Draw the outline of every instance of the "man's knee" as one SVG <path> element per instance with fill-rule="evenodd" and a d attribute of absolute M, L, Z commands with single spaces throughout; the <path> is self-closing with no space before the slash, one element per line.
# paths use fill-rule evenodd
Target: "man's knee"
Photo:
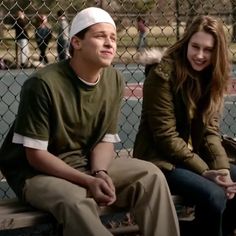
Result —
<path fill-rule="evenodd" d="M 32 205 L 39 203 L 39 202 L 46 207 L 47 203 L 52 204 L 49 202 L 52 202 L 56 204 L 60 204 L 64 202 L 71 202 L 72 205 L 74 203 L 73 202 L 77 201 L 81 198 L 82 199 L 86 197 L 87 193 L 86 189 L 85 189 L 70 182 L 66 180 L 54 177 L 53 176 L 39 175 L 27 180 L 26 181 L 24 189 L 24 192 L 26 200 L 34 204 Z"/>

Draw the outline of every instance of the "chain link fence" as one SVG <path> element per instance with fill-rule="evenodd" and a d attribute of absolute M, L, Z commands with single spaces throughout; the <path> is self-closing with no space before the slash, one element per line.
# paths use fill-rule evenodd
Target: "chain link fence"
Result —
<path fill-rule="evenodd" d="M 59 26 L 58 18 L 57 14 L 59 10 L 65 13 L 66 20 L 70 22 L 75 14 L 80 10 L 86 7 L 93 6 L 101 7 L 109 12 L 116 22 L 118 33 L 118 47 L 117 54 L 114 61 L 114 66 L 124 74 L 126 86 L 125 95 L 122 106 L 119 127 L 119 132 L 121 139 L 121 143 L 116 146 L 117 150 L 124 149 L 132 149 L 133 144 L 138 127 L 141 113 L 142 95 L 142 86 L 144 79 L 144 67 L 137 62 L 139 51 L 143 49 L 138 48 L 139 40 L 139 33 L 137 29 L 137 17 L 144 19 L 147 27 L 146 42 L 142 47 L 149 48 L 157 47 L 162 49 L 168 46 L 174 42 L 180 37 L 186 26 L 192 19 L 195 15 L 204 14 L 213 15 L 220 18 L 224 23 L 229 42 L 229 49 L 234 63 L 236 56 L 236 1 L 220 0 L 210 0 L 206 1 L 200 0 L 179 0 L 174 1 L 170 0 L 104 0 L 80 1 L 65 0 L 59 1 L 55 0 L 31 1 L 15 1 L 10 0 L 6 1 L 0 1 L 0 119 L 0 146 L 15 117 L 18 108 L 20 91 L 23 84 L 30 74 L 41 67 L 45 66 L 47 62 L 42 60 L 36 38 L 36 30 L 43 15 L 47 17 L 47 24 L 51 30 L 52 36 L 46 49 L 46 55 L 48 60 L 48 64 L 58 61 L 57 43 Z M 236 69 L 233 63 L 232 71 L 232 78 L 228 95 L 226 93 L 225 110 L 221 125 L 221 133 L 236 137 L 236 121 L 235 96 L 234 80 Z M 19 47 L 16 37 L 16 26 L 17 14 L 20 11 L 24 12 L 27 24 L 28 39 L 27 43 L 28 51 L 25 53 L 26 59 L 24 63 L 19 56 Z M 0 189 L 2 198 L 10 198 L 13 194 L 5 183 Z"/>
<path fill-rule="evenodd" d="M 178 0 L 174 1 L 170 0 L 93 0 L 83 1 L 79 0 L 75 1 L 71 0 L 34 0 L 36 1 L 20 0 L 16 1 L 10 0 L 6 1 L 0 1 L 0 145 L 1 145 L 16 115 L 18 107 L 20 90 L 25 80 L 36 70 L 48 64 L 58 61 L 58 56 L 57 45 L 60 32 L 58 12 L 61 11 L 65 14 L 66 20 L 70 23 L 74 15 L 83 8 L 91 6 L 96 6 L 107 10 L 112 16 L 117 24 L 118 38 L 118 50 L 113 65 L 124 74 L 126 86 L 121 112 L 119 127 L 119 134 L 121 138 L 121 143 L 116 146 L 117 150 L 125 149 L 131 151 L 140 120 L 142 101 L 142 87 L 144 79 L 144 67 L 138 63 L 139 52 L 145 48 L 157 48 L 164 49 L 180 38 L 187 24 L 191 21 L 194 16 L 201 14 L 206 14 L 218 17 L 224 22 L 225 27 L 225 31 L 228 37 L 230 54 L 234 63 L 236 56 L 236 0 Z M 222 134 L 227 134 L 232 137 L 236 136 L 236 112 L 235 99 L 236 91 L 234 85 L 236 81 L 235 78 L 236 68 L 233 63 L 232 70 L 232 77 L 228 92 L 225 96 L 225 109 L 221 124 L 221 130 Z M 47 46 L 45 55 L 48 61 L 40 54 L 40 48 L 37 42 L 36 31 L 39 27 L 43 15 L 47 18 L 47 25 L 51 30 L 52 34 Z M 22 11 L 25 15 L 28 38 L 27 44 L 22 45 L 28 50 L 23 50 L 23 58 L 20 52 L 19 43 L 16 37 L 16 21 L 19 17 L 18 12 Z M 48 228 L 41 227 L 30 231 L 12 232 L 8 235 L 48 235 Z M 138 25 L 137 18 L 142 18 L 145 22 L 147 29 L 145 40 L 139 49 L 140 37 L 137 29 Z M 5 181 L 2 181 L 0 185 L 0 198 L 13 198 L 14 194 Z"/>

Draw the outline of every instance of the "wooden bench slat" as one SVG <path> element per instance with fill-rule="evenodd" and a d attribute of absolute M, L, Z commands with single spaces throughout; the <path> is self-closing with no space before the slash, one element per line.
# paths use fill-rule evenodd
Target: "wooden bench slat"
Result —
<path fill-rule="evenodd" d="M 0 216 L 6 214 L 16 213 L 20 212 L 24 212 L 33 211 L 34 209 L 28 205 L 24 204 L 17 199 L 15 198 L 13 199 L 5 199 L 0 201 Z"/>
<path fill-rule="evenodd" d="M 0 200 L 0 216 L 3 215 L 14 213 L 38 211 L 41 211 L 21 202 L 16 198 L 13 199 L 8 199 Z M 111 207 L 100 207 L 99 210 L 99 215 L 101 216 L 111 214 L 113 214 L 118 211 L 119 212 L 125 212 L 125 210 L 123 209 Z"/>
<path fill-rule="evenodd" d="M 53 220 L 52 216 L 46 213 L 37 211 L 31 212 L 24 212 L 12 214 L 0 215 L 0 230 L 18 229 L 19 228 L 31 227 L 36 225 L 46 223 Z"/>
<path fill-rule="evenodd" d="M 0 231 L 3 230 L 7 230 L 23 228 L 30 227 L 41 224 L 46 223 L 52 222 L 54 221 L 53 217 L 48 214 L 44 212 L 38 211 L 32 211 L 30 212 L 25 212 L 1 215 L 0 216 Z M 121 225 L 118 227 L 112 228 L 108 228 L 108 229 L 112 234 L 117 235 L 125 233 L 129 234 L 130 233 L 138 233 L 140 228 L 136 225 L 131 225 L 125 226 Z"/>
<path fill-rule="evenodd" d="M 8 199 L 0 201 L 0 231 L 3 230 L 16 229 L 35 226 L 40 224 L 47 223 L 55 221 L 51 215 L 47 213 L 33 208 L 20 202 L 18 199 Z M 109 228 L 109 230 L 112 234 L 117 235 L 125 233 L 138 233 L 139 229 L 137 225 L 129 225 L 125 226 L 120 224 L 119 227 Z M 102 216 L 112 214 L 117 214 L 117 208 L 107 207 L 101 207 L 99 214 Z M 121 211 L 125 212 L 124 210 Z"/>
<path fill-rule="evenodd" d="M 112 228 L 108 230 L 114 235 L 125 234 L 134 233 L 138 233 L 140 232 L 139 229 L 138 225 L 131 225 L 127 226 L 120 226 L 116 228 L 112 229 Z"/>

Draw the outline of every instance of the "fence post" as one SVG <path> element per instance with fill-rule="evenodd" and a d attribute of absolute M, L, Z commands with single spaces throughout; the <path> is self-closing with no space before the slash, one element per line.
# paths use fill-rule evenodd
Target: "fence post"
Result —
<path fill-rule="evenodd" d="M 179 17 L 180 17 L 179 10 L 179 1 L 177 0 L 175 1 L 176 5 L 176 39 L 179 40 L 180 36 L 179 30 L 180 26 L 180 22 Z"/>
<path fill-rule="evenodd" d="M 15 47 L 16 57 L 15 62 L 16 60 L 16 68 L 18 69 L 20 67 L 19 64 L 19 60 L 18 56 L 19 52 L 18 51 L 19 49 L 18 44 L 16 39 L 15 41 Z"/>

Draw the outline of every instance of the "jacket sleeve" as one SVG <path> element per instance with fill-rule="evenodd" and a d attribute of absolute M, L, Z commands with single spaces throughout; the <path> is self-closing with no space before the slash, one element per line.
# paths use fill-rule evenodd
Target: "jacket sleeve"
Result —
<path fill-rule="evenodd" d="M 158 151 L 172 163 L 175 164 L 182 164 L 193 171 L 201 174 L 204 170 L 209 169 L 208 165 L 195 153 L 190 150 L 185 140 L 181 138 L 176 128 L 176 122 L 174 100 L 174 94 L 173 89 L 171 85 L 170 74 L 169 70 L 162 71 L 163 67 L 159 64 L 155 69 L 150 72 L 144 84 L 143 95 L 143 111 L 147 117 L 148 127 L 150 128 L 153 135 L 154 141 L 157 147 Z"/>
<path fill-rule="evenodd" d="M 203 157 L 206 161 L 211 169 L 229 169 L 229 160 L 227 156 L 226 152 L 223 146 L 222 145 L 222 139 L 219 131 L 220 121 L 218 114 L 217 116 L 213 117 L 206 127 L 204 135 L 204 139 L 202 145 L 201 152 Z"/>

